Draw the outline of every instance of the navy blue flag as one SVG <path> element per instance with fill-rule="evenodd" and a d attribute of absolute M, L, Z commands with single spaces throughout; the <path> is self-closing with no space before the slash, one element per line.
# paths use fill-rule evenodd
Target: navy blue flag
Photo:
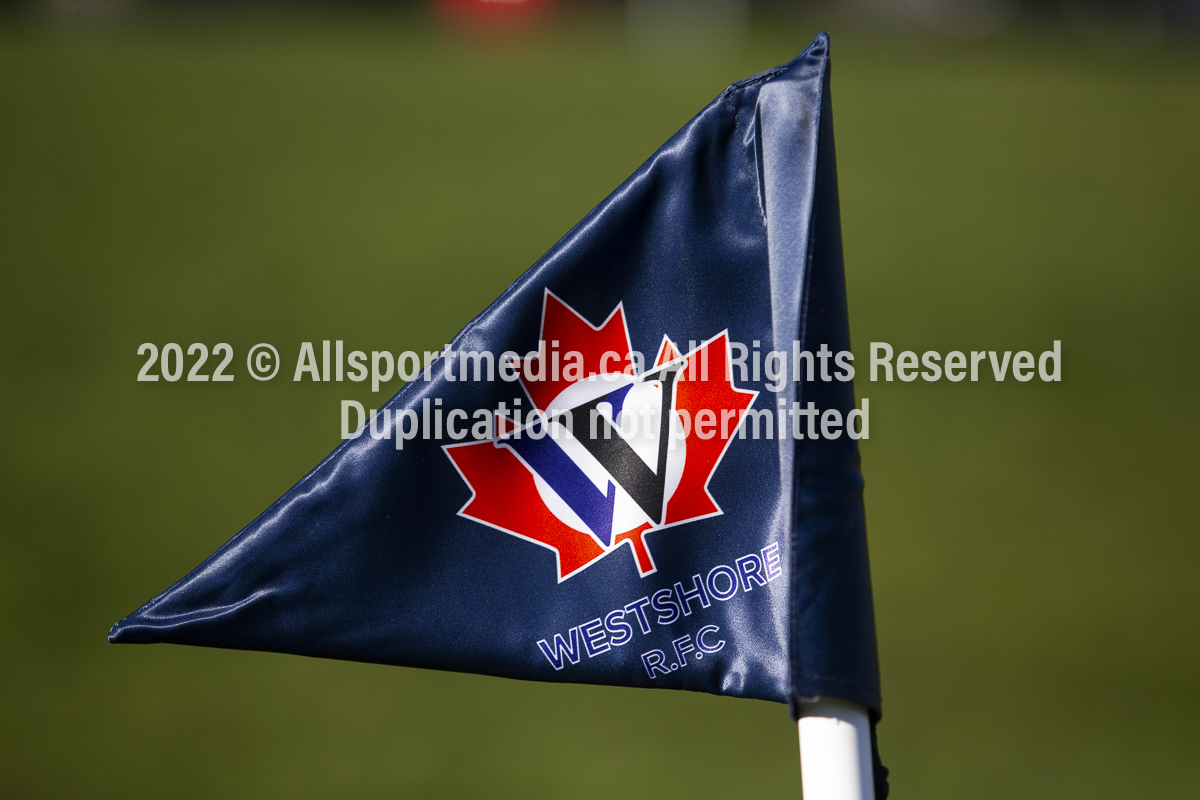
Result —
<path fill-rule="evenodd" d="M 301 481 L 191 573 L 111 628 L 110 642 L 160 642 L 260 650 L 537 680 L 681 689 L 784 702 L 796 713 L 807 697 L 835 697 L 864 705 L 877 720 L 881 706 L 857 439 L 868 434 L 868 408 L 856 409 L 843 270 L 829 84 L 828 39 L 823 33 L 794 61 L 728 87 L 434 357 L 396 359 L 405 387 Z"/>

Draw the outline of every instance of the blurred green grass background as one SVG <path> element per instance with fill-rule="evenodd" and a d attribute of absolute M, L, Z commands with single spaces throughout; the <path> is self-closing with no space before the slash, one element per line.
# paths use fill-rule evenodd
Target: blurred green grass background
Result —
<path fill-rule="evenodd" d="M 296 384 L 287 379 L 299 341 L 341 338 L 357 349 L 437 349 L 726 84 L 791 58 L 822 26 L 833 29 L 835 123 L 855 353 L 863 365 L 872 340 L 911 350 L 1042 349 L 1063 340 L 1063 383 L 872 384 L 860 366 L 858 394 L 872 399 L 872 438 L 862 447 L 886 708 L 879 739 L 896 798 L 1187 797 L 1200 785 L 1200 704 L 1197 351 L 1200 340 L 1200 52 L 1177 47 L 1146 54 L 1092 49 L 1036 26 L 972 44 L 901 35 L 815 18 L 754 25 L 743 47 L 667 64 L 632 53 L 615 20 L 564 21 L 514 45 L 461 40 L 415 15 L 307 13 L 295 16 L 197 14 L 67 28 L 10 20 L 0 23 L 0 667 L 0 795 L 7 797 L 702 797 L 799 796 L 795 730 L 783 706 L 687 694 L 537 684 L 263 654 L 105 644 L 108 625 L 183 575 L 289 487 L 336 444 L 338 400 L 384 401 L 361 384 Z M 234 345 L 233 384 L 135 383 L 145 341 Z M 245 351 L 265 340 L 285 355 L 281 378 L 257 384 L 244 373 Z"/>

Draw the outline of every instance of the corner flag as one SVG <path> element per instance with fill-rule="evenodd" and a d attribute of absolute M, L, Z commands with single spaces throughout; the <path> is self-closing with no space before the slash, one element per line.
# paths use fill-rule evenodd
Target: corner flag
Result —
<path fill-rule="evenodd" d="M 829 697 L 861 704 L 878 720 L 881 705 L 857 438 L 867 435 L 867 408 L 856 409 L 844 281 L 830 96 L 828 38 L 823 33 L 794 60 L 727 88 L 464 329 L 361 430 L 191 573 L 111 628 L 110 642 L 172 643 L 270 651 L 536 680 L 691 690 L 789 703 L 795 716 L 806 698 Z"/>

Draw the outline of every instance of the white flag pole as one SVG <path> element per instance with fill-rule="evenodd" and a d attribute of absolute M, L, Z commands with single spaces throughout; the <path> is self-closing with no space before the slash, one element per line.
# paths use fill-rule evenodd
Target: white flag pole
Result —
<path fill-rule="evenodd" d="M 813 702 L 802 705 L 798 726 L 804 800 L 875 800 L 869 718 L 866 709 L 861 705 L 830 698 L 818 698 Z"/>

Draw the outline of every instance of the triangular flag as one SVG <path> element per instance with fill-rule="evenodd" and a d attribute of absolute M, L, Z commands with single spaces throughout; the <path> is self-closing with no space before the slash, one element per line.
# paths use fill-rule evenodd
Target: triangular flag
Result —
<path fill-rule="evenodd" d="M 694 690 L 798 704 L 817 695 L 863 704 L 877 719 L 881 707 L 857 438 L 867 434 L 866 410 L 854 406 L 829 88 L 828 39 L 823 33 L 794 61 L 728 87 L 457 336 L 364 427 L 193 572 L 111 628 L 110 642 L 162 642 L 271 651 L 529 679 Z"/>

